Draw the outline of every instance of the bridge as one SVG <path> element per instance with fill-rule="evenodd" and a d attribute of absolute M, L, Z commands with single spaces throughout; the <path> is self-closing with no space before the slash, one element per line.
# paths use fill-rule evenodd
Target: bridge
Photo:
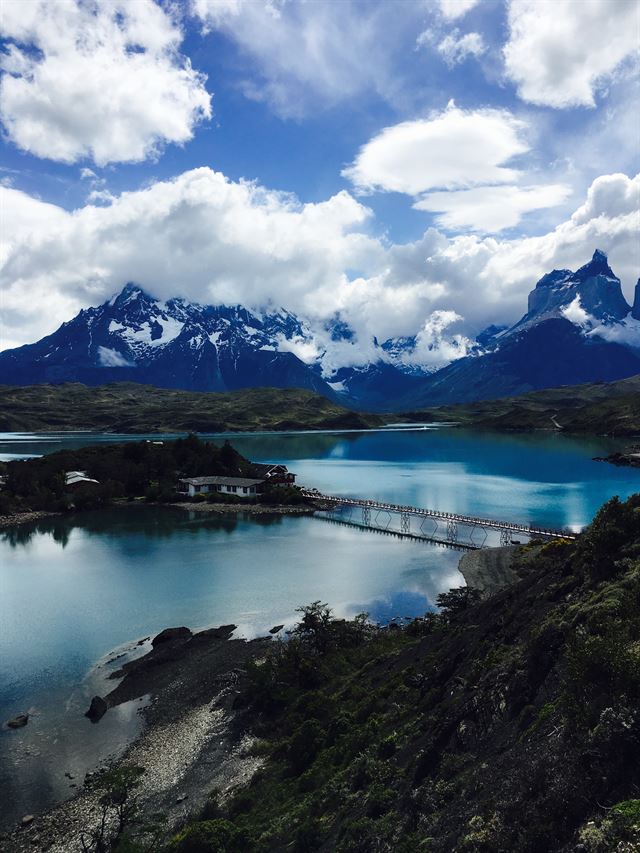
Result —
<path fill-rule="evenodd" d="M 514 537 L 525 537 L 529 540 L 537 538 L 551 540 L 575 540 L 578 536 L 573 532 L 553 529 L 507 521 L 477 517 L 379 501 L 323 494 L 315 490 L 302 488 L 302 494 L 306 497 L 325 504 L 327 508 L 318 511 L 327 513 L 326 517 L 333 521 L 409 538 L 426 540 L 435 543 L 463 549 L 477 549 L 496 544 L 504 545 L 518 544 L 521 540 Z"/>

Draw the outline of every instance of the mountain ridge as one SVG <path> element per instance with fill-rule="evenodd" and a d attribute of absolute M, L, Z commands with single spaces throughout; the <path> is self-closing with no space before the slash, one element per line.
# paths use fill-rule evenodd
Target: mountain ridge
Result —
<path fill-rule="evenodd" d="M 227 392 L 251 387 L 304 388 L 348 407 L 380 411 L 469 402 L 532 391 L 564 384 L 622 379 L 640 372 L 640 281 L 636 289 L 633 307 L 629 305 L 603 251 L 596 249 L 590 261 L 574 272 L 562 268 L 543 275 L 529 294 L 527 312 L 511 327 L 492 325 L 479 334 L 473 346 L 456 335 L 448 342 L 450 351 L 459 348 L 462 356 L 435 370 L 427 367 L 439 345 L 422 341 L 419 334 L 378 342 L 374 337 L 367 351 L 375 355 L 359 364 L 334 362 L 320 346 L 310 323 L 283 309 L 256 312 L 240 305 L 202 305 L 177 296 L 162 302 L 131 282 L 104 304 L 84 310 L 40 341 L 0 353 L 0 381 L 10 386 L 77 381 L 94 387 L 119 380 L 190 391 Z M 356 333 L 338 316 L 325 322 L 322 331 L 334 341 L 353 341 Z"/>

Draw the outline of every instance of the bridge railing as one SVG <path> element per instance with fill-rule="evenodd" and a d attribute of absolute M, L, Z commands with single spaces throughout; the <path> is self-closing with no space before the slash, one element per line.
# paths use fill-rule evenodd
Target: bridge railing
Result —
<path fill-rule="evenodd" d="M 329 495 L 308 489 L 302 489 L 303 496 L 310 498 L 336 504 L 374 508 L 407 515 L 409 514 L 421 517 L 429 517 L 457 522 L 473 526 L 480 526 L 491 529 L 512 531 L 522 533 L 532 537 L 539 536 L 574 540 L 578 537 L 573 532 L 522 524 L 516 522 L 504 521 L 441 511 L 368 499 L 361 499 Z"/>

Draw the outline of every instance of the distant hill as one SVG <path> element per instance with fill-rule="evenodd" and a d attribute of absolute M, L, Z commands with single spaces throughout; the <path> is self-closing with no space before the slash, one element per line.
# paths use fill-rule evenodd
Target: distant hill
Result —
<path fill-rule="evenodd" d="M 619 436 L 631 436 L 640 435 L 640 373 L 627 379 L 609 383 L 595 383 L 549 389 L 514 397 L 509 397 L 467 404 L 424 409 L 404 413 L 402 417 L 412 421 L 455 421 L 465 425 L 489 429 L 510 430 L 557 429 L 557 423 L 566 431 Z"/>
<path fill-rule="evenodd" d="M 300 389 L 258 388 L 226 393 L 186 392 L 130 383 L 117 383 L 92 388 L 75 382 L 60 385 L 39 385 L 24 387 L 0 386 L 0 431 L 90 430 L 129 433 L 197 431 L 203 432 L 310 429 L 366 428 L 383 422 L 379 416 L 355 413 L 311 391 Z"/>

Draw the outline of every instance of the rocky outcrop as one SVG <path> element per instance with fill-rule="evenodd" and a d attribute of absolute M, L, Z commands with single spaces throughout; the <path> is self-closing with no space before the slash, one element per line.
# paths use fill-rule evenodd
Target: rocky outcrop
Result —
<path fill-rule="evenodd" d="M 518 544 L 495 548 L 486 548 L 464 553 L 459 562 L 459 570 L 465 579 L 467 585 L 479 590 L 484 595 L 489 595 L 517 580 L 517 576 L 512 568 L 514 554 L 519 550 Z"/>
<path fill-rule="evenodd" d="M 162 644 L 178 640 L 189 640 L 193 634 L 189 628 L 183 626 L 164 629 L 150 641 L 154 648 Z"/>
<path fill-rule="evenodd" d="M 104 715 L 108 709 L 108 705 L 104 698 L 98 696 L 94 696 L 91 701 L 90 707 L 85 714 L 93 723 L 98 722 Z"/>
<path fill-rule="evenodd" d="M 27 725 L 29 718 L 29 713 L 20 714 L 6 722 L 7 727 L 12 729 L 16 729 L 21 728 Z"/>

